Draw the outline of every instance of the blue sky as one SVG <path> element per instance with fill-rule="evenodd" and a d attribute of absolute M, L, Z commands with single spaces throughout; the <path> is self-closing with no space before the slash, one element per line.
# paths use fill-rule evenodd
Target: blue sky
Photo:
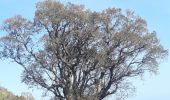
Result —
<path fill-rule="evenodd" d="M 92 10 L 100 11 L 103 9 L 110 7 L 118 7 L 124 9 L 130 9 L 135 11 L 135 13 L 143 18 L 147 21 L 149 30 L 151 31 L 155 30 L 157 33 L 159 39 L 162 44 L 166 49 L 170 49 L 170 35 L 169 31 L 170 27 L 170 5 L 169 7 L 170 1 L 168 0 L 59 0 L 62 2 L 67 2 L 67 1 L 79 4 L 83 4 L 87 8 L 91 9 Z M 170 91 L 169 93 L 170 87 L 170 66 L 169 68 L 170 63 L 170 59 L 165 59 L 165 61 L 164 62 L 160 64 L 160 67 L 159 74 L 155 76 L 151 76 L 149 75 L 145 77 L 144 76 L 144 81 L 142 81 L 138 79 L 134 83 L 137 89 L 136 94 L 135 96 L 131 97 L 130 97 L 126 100 L 170 100 Z M 16 64 L 5 61 L 0 61 L 0 86 L 2 86 L 6 88 L 16 94 L 20 94 L 21 92 L 25 92 L 29 91 L 33 93 L 34 97 L 36 97 L 36 100 L 46 100 L 45 98 L 41 98 L 41 91 L 34 90 L 28 88 L 25 84 L 21 83 L 20 77 L 21 75 L 22 69 L 17 65 Z M 22 15 L 27 18 L 32 19 L 34 15 L 35 7 L 35 3 L 38 1 L 43 1 L 41 0 L 0 0 L 0 23 L 2 23 L 4 19 L 14 16 L 18 14 Z M 0 37 L 3 33 L 4 32 L 0 32 Z"/>

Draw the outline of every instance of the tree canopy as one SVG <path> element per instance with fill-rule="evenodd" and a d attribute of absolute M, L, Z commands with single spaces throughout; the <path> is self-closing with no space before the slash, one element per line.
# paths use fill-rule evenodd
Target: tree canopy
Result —
<path fill-rule="evenodd" d="M 101 100 L 113 94 L 125 92 L 128 90 L 129 84 L 127 84 L 129 78 L 140 76 L 147 72 L 152 73 L 157 73 L 160 59 L 164 58 L 167 54 L 167 52 L 160 43 L 155 31 L 149 32 L 146 21 L 140 17 L 135 15 L 131 10 L 123 11 L 119 8 L 109 8 L 99 12 L 88 10 L 83 7 L 85 6 L 68 3 L 64 5 L 60 2 L 51 0 L 47 0 L 42 2 L 37 2 L 36 7 L 35 16 L 33 21 L 28 20 L 19 15 L 6 19 L 1 29 L 8 34 L 0 38 L 0 59 L 10 59 L 22 66 L 24 70 L 22 74 L 22 82 L 30 86 L 40 87 L 46 91 L 52 93 L 55 99 L 60 100 Z"/>

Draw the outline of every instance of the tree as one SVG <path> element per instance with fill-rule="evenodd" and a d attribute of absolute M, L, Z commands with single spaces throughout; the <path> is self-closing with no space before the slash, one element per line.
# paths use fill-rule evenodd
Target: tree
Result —
<path fill-rule="evenodd" d="M 54 99 L 61 100 L 101 100 L 110 95 L 118 93 L 123 89 L 126 92 L 128 85 L 127 83 L 131 77 L 135 77 L 140 76 L 147 72 L 152 73 L 157 73 L 158 70 L 159 60 L 163 58 L 167 55 L 167 52 L 160 43 L 156 35 L 156 32 L 148 32 L 146 21 L 140 17 L 134 15 L 134 12 L 128 10 L 123 12 L 118 8 L 109 8 L 100 12 L 98 12 L 87 10 L 82 6 L 69 3 L 65 5 L 59 2 L 51 0 L 47 0 L 42 2 L 37 2 L 34 20 L 30 21 L 19 15 L 5 20 L 2 29 L 7 32 L 6 36 L 1 37 L 0 41 L 1 59 L 8 58 L 22 66 L 24 70 L 22 74 L 22 81 L 28 85 L 33 86 L 38 86 L 54 94 Z"/>
<path fill-rule="evenodd" d="M 32 94 L 28 92 L 24 92 L 20 95 L 27 100 L 35 100 Z"/>

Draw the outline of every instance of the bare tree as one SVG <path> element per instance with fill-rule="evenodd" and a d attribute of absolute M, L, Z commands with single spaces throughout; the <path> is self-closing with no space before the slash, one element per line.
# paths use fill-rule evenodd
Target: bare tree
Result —
<path fill-rule="evenodd" d="M 20 95 L 24 98 L 26 99 L 24 100 L 35 100 L 32 94 L 28 92 L 24 92 Z"/>
<path fill-rule="evenodd" d="M 37 3 L 34 21 L 30 21 L 19 15 L 5 20 L 2 29 L 7 32 L 6 36 L 1 37 L 0 44 L 1 58 L 8 58 L 22 66 L 24 70 L 22 74 L 22 81 L 28 85 L 34 86 L 38 86 L 54 94 L 54 98 L 57 100 L 101 100 L 110 95 L 115 94 L 123 89 L 128 89 L 125 83 L 127 82 L 129 78 L 143 75 L 145 72 L 156 73 L 158 69 L 159 60 L 163 58 L 167 55 L 167 51 L 160 44 L 155 32 L 149 32 L 145 20 L 138 16 L 135 16 L 132 11 L 126 11 L 122 12 L 121 9 L 115 8 L 109 8 L 100 12 L 98 12 L 87 10 L 82 6 L 69 3 L 64 6 L 62 3 L 51 0 L 45 0 L 47 1 Z"/>

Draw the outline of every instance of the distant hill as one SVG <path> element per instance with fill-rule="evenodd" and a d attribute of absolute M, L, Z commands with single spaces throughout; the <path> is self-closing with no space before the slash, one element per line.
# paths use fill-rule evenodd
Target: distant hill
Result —
<path fill-rule="evenodd" d="M 34 100 L 34 98 L 32 97 L 33 96 L 28 93 L 28 96 L 25 92 L 24 95 L 25 96 L 20 96 L 14 95 L 14 94 L 10 92 L 6 89 L 2 87 L 0 87 L 0 100 Z"/>

